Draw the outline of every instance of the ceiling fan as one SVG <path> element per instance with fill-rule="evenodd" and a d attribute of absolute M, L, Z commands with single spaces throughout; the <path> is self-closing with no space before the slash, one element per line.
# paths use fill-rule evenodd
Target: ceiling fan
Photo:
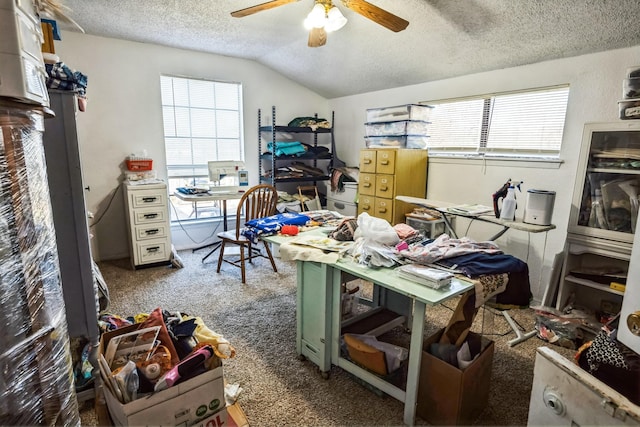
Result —
<path fill-rule="evenodd" d="M 314 0 L 314 7 L 305 20 L 305 27 L 309 29 L 308 47 L 318 47 L 326 44 L 327 33 L 341 28 L 346 22 L 346 20 L 338 8 L 333 5 L 332 0 Z M 364 0 L 341 0 L 342 5 L 351 10 L 395 32 L 402 31 L 408 26 L 409 22 Z M 232 12 L 231 16 L 239 18 L 294 2 L 300 0 L 274 0 Z"/>

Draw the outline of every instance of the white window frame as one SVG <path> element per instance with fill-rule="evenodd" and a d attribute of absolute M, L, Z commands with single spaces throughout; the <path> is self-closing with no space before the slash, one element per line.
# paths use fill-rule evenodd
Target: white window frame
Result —
<path fill-rule="evenodd" d="M 178 187 L 189 186 L 204 187 L 209 186 L 208 162 L 220 160 L 244 161 L 245 156 L 242 87 L 242 83 L 165 74 L 161 74 L 160 81 L 163 127 L 169 191 L 172 195 Z M 195 218 L 181 218 L 180 214 L 172 214 L 172 221 L 186 219 L 199 219 L 195 205 Z M 224 147 L 228 143 L 231 147 Z"/>
<path fill-rule="evenodd" d="M 560 163 L 560 153 L 568 103 L 569 89 L 568 84 L 549 87 L 481 95 L 471 97 L 426 101 L 421 103 L 434 106 L 431 129 L 428 145 L 430 157 L 486 160 L 509 160 Z M 460 123 L 449 124 L 449 128 L 440 131 L 433 123 L 443 123 L 445 112 L 439 120 L 436 107 L 442 104 L 448 104 L 447 114 L 461 119 Z M 543 119 L 547 114 L 549 126 L 539 126 L 537 122 L 532 122 L 527 115 Z M 501 106 L 524 104 L 528 109 L 520 108 L 510 111 Z M 518 138 L 524 146 L 517 147 Z"/>

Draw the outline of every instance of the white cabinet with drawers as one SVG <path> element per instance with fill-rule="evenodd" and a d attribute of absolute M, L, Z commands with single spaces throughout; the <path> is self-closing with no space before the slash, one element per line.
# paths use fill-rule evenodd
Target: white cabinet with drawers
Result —
<path fill-rule="evenodd" d="M 168 207 L 167 184 L 160 183 L 141 185 L 132 185 L 125 183 L 125 205 L 128 216 L 128 224 L 130 255 L 133 268 L 146 265 L 166 262 L 170 262 L 171 250 L 170 221 Z"/>
<path fill-rule="evenodd" d="M 337 212 L 345 216 L 357 216 L 357 183 L 349 182 L 345 182 L 343 185 L 343 191 L 330 191 L 327 195 L 327 208 L 328 210 Z"/>

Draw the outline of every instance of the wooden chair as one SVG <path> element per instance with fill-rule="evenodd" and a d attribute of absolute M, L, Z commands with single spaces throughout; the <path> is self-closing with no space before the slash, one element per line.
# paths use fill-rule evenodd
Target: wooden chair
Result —
<path fill-rule="evenodd" d="M 221 242 L 217 268 L 217 272 L 220 273 L 221 266 L 223 261 L 235 266 L 241 268 L 242 283 L 246 283 L 245 268 L 245 261 L 251 262 L 253 258 L 260 257 L 269 258 L 274 271 L 278 272 L 268 244 L 263 242 L 267 256 L 263 255 L 258 248 L 252 246 L 251 240 L 242 235 L 243 226 L 249 220 L 270 216 L 276 213 L 276 206 L 278 198 L 277 191 L 272 185 L 261 184 L 250 188 L 242 197 L 239 202 L 236 217 L 236 223 L 235 230 L 231 230 L 222 232 L 217 235 Z M 224 259 L 224 252 L 227 244 L 238 245 L 240 250 L 239 259 Z M 248 250 L 246 258 L 245 256 L 245 246 Z"/>

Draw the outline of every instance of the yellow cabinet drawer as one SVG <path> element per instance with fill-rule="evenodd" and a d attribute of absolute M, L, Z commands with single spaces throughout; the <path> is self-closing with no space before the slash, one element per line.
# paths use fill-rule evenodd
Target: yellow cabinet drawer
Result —
<path fill-rule="evenodd" d="M 391 223 L 393 222 L 393 205 L 394 201 L 391 199 L 380 198 L 376 197 L 374 202 L 373 211 L 372 215 L 386 220 Z"/>
<path fill-rule="evenodd" d="M 397 150 L 393 149 L 383 149 L 381 150 L 377 150 L 376 159 L 376 173 L 391 174 L 395 174 L 396 154 Z"/>
<path fill-rule="evenodd" d="M 360 195 L 358 202 L 358 215 L 364 212 L 368 213 L 369 215 L 374 216 L 374 211 L 375 197 L 366 195 Z"/>
<path fill-rule="evenodd" d="M 376 173 L 376 150 L 370 150 L 364 149 L 360 151 L 360 161 L 359 163 L 360 173 Z"/>
<path fill-rule="evenodd" d="M 376 175 L 375 192 L 375 196 L 385 198 L 392 199 L 395 193 L 394 182 L 394 176 L 390 175 L 378 174 Z"/>
<path fill-rule="evenodd" d="M 376 175 L 368 173 L 360 173 L 359 178 L 359 195 L 367 195 L 374 196 L 376 193 Z"/>

